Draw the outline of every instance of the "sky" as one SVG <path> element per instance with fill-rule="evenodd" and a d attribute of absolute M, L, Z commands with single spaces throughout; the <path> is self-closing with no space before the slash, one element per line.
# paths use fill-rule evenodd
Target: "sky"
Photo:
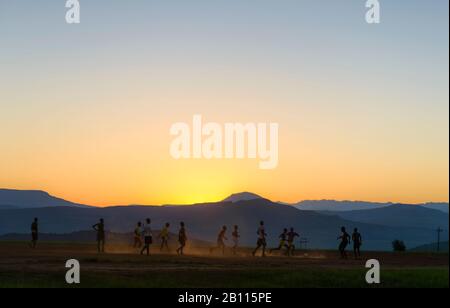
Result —
<path fill-rule="evenodd" d="M 303 0 L 97 0 L 81 1 L 81 24 L 65 24 L 65 0 L 0 0 L 0 188 L 39 189 L 72 201 L 93 205 L 140 204 L 182 204 L 219 200 L 238 191 L 251 191 L 276 201 L 294 202 L 308 199 L 366 200 L 416 203 L 449 200 L 449 65 L 448 0 L 411 0 L 381 1 L 381 24 L 370 25 L 365 22 L 365 0 Z M 174 160 L 169 153 L 169 129 L 174 122 L 191 122 L 194 114 L 201 114 L 207 122 L 279 122 L 279 164 L 275 170 L 260 170 L 256 160 Z"/>

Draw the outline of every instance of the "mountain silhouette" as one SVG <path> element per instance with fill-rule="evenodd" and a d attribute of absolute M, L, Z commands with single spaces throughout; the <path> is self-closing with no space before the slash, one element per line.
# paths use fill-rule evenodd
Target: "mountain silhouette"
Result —
<path fill-rule="evenodd" d="M 448 214 L 449 212 L 449 203 L 426 203 L 421 205 L 423 206 L 423 207 L 431 209 L 438 210 L 444 212 Z"/>
<path fill-rule="evenodd" d="M 379 250 L 391 250 L 391 242 L 395 239 L 403 239 L 409 248 L 429 243 L 435 241 L 435 231 L 423 228 L 399 227 L 379 225 L 350 221 L 335 215 L 327 215 L 311 211 L 301 211 L 291 206 L 274 203 L 265 199 L 254 199 L 246 201 L 209 203 L 178 207 L 166 206 L 129 206 L 97 208 L 60 207 L 8 210 L 0 210 L 0 234 L 15 233 L 28 233 L 30 224 L 34 217 L 39 217 L 40 225 L 40 231 L 44 233 L 69 233 L 89 229 L 100 218 L 105 218 L 106 230 L 117 233 L 127 233 L 133 230 L 136 223 L 150 217 L 155 230 L 167 222 L 171 222 L 171 231 L 176 232 L 180 221 L 185 221 L 187 228 L 188 236 L 204 241 L 215 242 L 218 230 L 223 225 L 228 225 L 230 230 L 233 225 L 239 225 L 242 237 L 241 244 L 253 247 L 256 241 L 259 221 L 265 220 L 269 246 L 275 246 L 278 242 L 278 236 L 284 228 L 294 227 L 302 236 L 309 239 L 309 248 L 319 248 L 334 249 L 337 244 L 336 238 L 342 225 L 351 230 L 356 226 L 364 236 L 364 249 Z"/>
<path fill-rule="evenodd" d="M 348 211 L 367 210 L 383 208 L 391 206 L 395 204 L 391 202 L 381 203 L 374 202 L 356 201 L 347 201 L 325 200 L 305 200 L 291 205 L 301 210 L 310 211 L 326 211 L 335 212 Z M 449 214 L 449 203 L 423 203 L 421 204 L 415 204 L 425 208 L 437 210 Z"/>
<path fill-rule="evenodd" d="M 47 192 L 35 190 L 20 190 L 4 189 L 0 189 L 0 209 L 28 208 L 55 207 L 55 206 L 72 207 L 88 207 L 88 206 L 71 202 L 49 195 Z"/>
<path fill-rule="evenodd" d="M 230 202 L 235 203 L 241 201 L 246 201 L 258 199 L 265 199 L 260 196 L 256 194 L 248 192 L 243 192 L 239 193 L 233 194 L 221 201 L 224 202 Z"/>
<path fill-rule="evenodd" d="M 308 211 L 343 211 L 364 210 L 380 208 L 388 206 L 393 203 L 379 203 L 359 201 L 346 201 L 324 200 L 305 200 L 292 205 L 298 209 Z"/>
<path fill-rule="evenodd" d="M 419 205 L 394 204 L 394 205 L 376 209 L 350 211 L 328 212 L 326 213 L 336 215 L 347 220 L 356 221 L 365 223 L 398 227 L 412 227 L 432 229 L 436 229 L 440 227 L 448 229 L 449 221 L 449 215 L 440 211 L 426 208 Z"/>

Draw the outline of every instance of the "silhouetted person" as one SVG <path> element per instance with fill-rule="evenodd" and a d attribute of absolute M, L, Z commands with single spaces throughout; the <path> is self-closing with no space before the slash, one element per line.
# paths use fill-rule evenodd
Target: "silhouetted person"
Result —
<path fill-rule="evenodd" d="M 150 247 L 153 241 L 152 234 L 151 224 L 151 220 L 148 218 L 147 217 L 143 230 L 144 242 L 144 246 L 141 251 L 141 255 L 143 255 L 145 251 L 146 253 L 146 255 L 149 256 L 150 254 Z"/>
<path fill-rule="evenodd" d="M 294 231 L 294 228 L 290 228 L 290 230 L 287 234 L 287 239 L 288 237 L 287 243 L 288 241 L 287 247 L 288 245 L 287 254 L 289 256 L 293 255 L 294 251 L 295 251 L 295 247 L 294 242 L 295 238 L 300 236 L 299 234 Z"/>
<path fill-rule="evenodd" d="M 355 259 L 361 257 L 360 248 L 362 244 L 362 237 L 357 228 L 355 228 L 353 234 L 352 233 L 352 238 L 354 249 L 354 255 Z"/>
<path fill-rule="evenodd" d="M 217 247 L 215 248 L 214 247 L 210 249 L 211 254 L 215 249 L 217 249 L 222 250 L 222 253 L 224 256 L 225 252 L 225 240 L 229 240 L 228 239 L 226 236 L 227 227 L 225 226 L 223 226 L 218 235 L 217 240 Z"/>
<path fill-rule="evenodd" d="M 347 259 L 347 256 L 346 249 L 350 242 L 350 235 L 346 232 L 346 228 L 342 226 L 341 230 L 341 234 L 338 238 L 338 240 L 341 240 L 341 242 L 339 246 L 339 251 L 342 259 Z"/>
<path fill-rule="evenodd" d="M 160 251 L 164 251 L 163 250 L 165 247 L 167 251 L 170 251 L 168 244 L 169 236 L 169 230 L 170 224 L 168 223 L 167 222 L 161 231 L 158 237 L 162 240 L 161 241 Z"/>
<path fill-rule="evenodd" d="M 233 246 L 232 249 L 234 255 L 236 255 L 238 246 L 239 246 L 239 240 L 240 236 L 239 232 L 238 227 L 236 224 L 232 233 Z"/>
<path fill-rule="evenodd" d="M 266 242 L 266 238 L 267 234 L 265 233 L 264 222 L 262 221 L 261 220 L 260 225 L 257 231 L 258 238 L 257 242 L 257 246 L 253 252 L 252 253 L 252 254 L 254 257 L 256 253 L 262 246 L 262 256 L 265 257 L 265 252 L 267 244 Z"/>
<path fill-rule="evenodd" d="M 103 253 L 106 251 L 104 250 L 105 244 L 105 231 L 104 220 L 102 219 L 101 218 L 98 224 L 93 225 L 93 229 L 97 232 L 97 245 L 98 251 L 99 253 Z"/>
<path fill-rule="evenodd" d="M 141 248 L 142 246 L 142 223 L 140 222 L 138 222 L 136 227 L 134 231 L 134 248 Z"/>
<path fill-rule="evenodd" d="M 33 249 L 36 248 L 37 243 L 38 239 L 38 218 L 34 218 L 34 219 L 31 225 L 31 246 Z"/>
<path fill-rule="evenodd" d="M 288 231 L 286 227 L 284 230 L 283 228 L 283 234 L 282 232 L 279 236 L 280 241 L 278 247 L 276 248 L 271 249 L 270 252 L 271 254 L 274 251 L 278 251 L 284 248 L 288 248 L 288 246 L 286 244 L 287 237 Z"/>
<path fill-rule="evenodd" d="M 184 254 L 184 249 L 186 245 L 187 239 L 186 231 L 184 222 L 181 222 L 179 231 L 178 238 L 180 246 L 177 250 L 177 254 L 182 255 Z"/>

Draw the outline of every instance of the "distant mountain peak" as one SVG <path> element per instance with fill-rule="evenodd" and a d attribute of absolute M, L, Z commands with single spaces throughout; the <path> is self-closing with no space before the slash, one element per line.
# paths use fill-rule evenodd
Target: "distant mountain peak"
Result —
<path fill-rule="evenodd" d="M 15 208 L 32 208 L 53 207 L 58 206 L 81 207 L 88 207 L 85 205 L 75 203 L 59 198 L 55 197 L 44 191 L 40 190 L 27 190 L 5 189 L 0 189 L 0 208 L 4 209 Z"/>
<path fill-rule="evenodd" d="M 243 192 L 239 193 L 236 193 L 231 195 L 222 201 L 223 202 L 230 202 L 235 203 L 241 201 L 246 201 L 258 199 L 264 199 L 264 198 L 256 194 L 248 192 Z"/>

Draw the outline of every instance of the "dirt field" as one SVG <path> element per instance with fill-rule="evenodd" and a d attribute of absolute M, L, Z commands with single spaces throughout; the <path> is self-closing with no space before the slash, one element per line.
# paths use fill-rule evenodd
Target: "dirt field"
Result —
<path fill-rule="evenodd" d="M 223 257 L 218 255 L 211 255 L 207 249 L 187 249 L 187 256 L 179 256 L 172 254 L 160 254 L 155 247 L 150 257 L 138 255 L 136 250 L 125 246 L 107 247 L 107 254 L 98 255 L 95 246 L 91 244 L 43 243 L 35 250 L 30 249 L 26 243 L 16 243 L 0 242 L 0 287 L 70 287 L 65 282 L 65 262 L 69 259 L 77 259 L 81 265 L 81 287 L 239 287 L 374 287 L 365 284 L 365 262 L 369 259 L 380 260 L 382 283 L 376 287 L 448 287 L 448 254 L 432 254 L 414 253 L 400 254 L 373 252 L 365 253 L 362 260 L 339 260 L 337 252 L 323 251 L 303 251 L 290 258 L 274 254 L 265 258 L 252 257 L 248 249 L 241 250 L 238 256 L 227 255 Z"/>

